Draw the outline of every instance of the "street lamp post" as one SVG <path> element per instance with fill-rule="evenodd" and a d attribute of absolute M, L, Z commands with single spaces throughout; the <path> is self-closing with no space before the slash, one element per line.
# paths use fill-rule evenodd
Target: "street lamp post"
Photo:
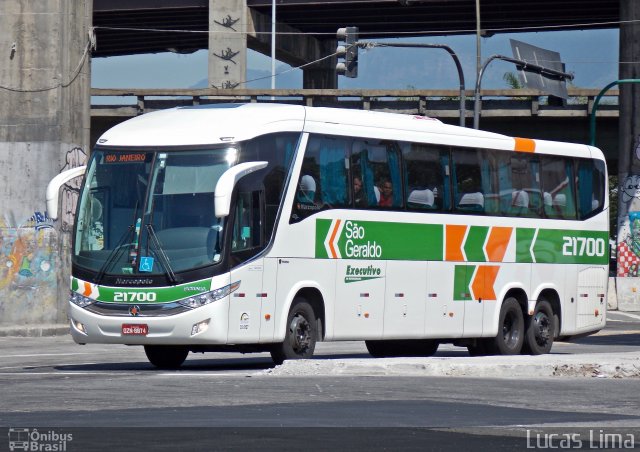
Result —
<path fill-rule="evenodd" d="M 460 97 L 459 104 L 460 114 L 459 123 L 463 128 L 465 125 L 466 110 L 465 103 L 465 85 L 463 69 L 459 59 L 455 52 L 449 46 L 442 44 L 414 43 L 403 43 L 381 42 L 375 42 L 359 41 L 354 44 L 360 48 L 381 47 L 417 48 L 437 48 L 442 49 L 448 52 L 454 61 L 458 72 Z"/>
<path fill-rule="evenodd" d="M 567 79 L 571 80 L 574 78 L 573 74 L 568 73 L 548 68 L 535 64 L 529 63 L 525 61 L 501 55 L 493 55 L 485 61 L 477 77 L 474 95 L 474 120 L 473 125 L 474 129 L 479 129 L 479 120 L 481 105 L 480 94 L 482 77 L 488 65 L 493 61 L 497 59 L 515 64 L 520 70 L 528 70 L 543 75 L 543 76 L 554 77 L 561 80 Z"/>

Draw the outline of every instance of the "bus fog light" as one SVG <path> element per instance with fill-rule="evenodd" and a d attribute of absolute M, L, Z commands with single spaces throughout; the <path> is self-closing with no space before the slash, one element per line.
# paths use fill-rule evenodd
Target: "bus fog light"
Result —
<path fill-rule="evenodd" d="M 210 319 L 205 320 L 193 325 L 192 328 L 191 332 L 191 336 L 193 336 L 197 334 L 205 332 L 208 329 L 209 325 Z"/>
<path fill-rule="evenodd" d="M 85 326 L 80 322 L 74 319 L 71 320 L 72 324 L 76 330 L 86 335 L 87 334 Z"/>

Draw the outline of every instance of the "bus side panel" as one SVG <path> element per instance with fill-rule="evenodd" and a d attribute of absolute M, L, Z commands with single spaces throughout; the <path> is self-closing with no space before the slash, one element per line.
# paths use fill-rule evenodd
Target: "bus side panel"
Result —
<path fill-rule="evenodd" d="M 233 282 L 240 281 L 240 286 L 237 291 L 230 295 L 229 316 L 228 325 L 229 323 L 228 342 L 232 344 L 237 343 L 254 343 L 258 342 L 260 335 L 261 320 L 263 297 L 262 299 L 263 259 L 258 259 L 246 265 L 241 266 L 232 270 L 230 280 Z"/>
<path fill-rule="evenodd" d="M 287 324 L 287 319 L 292 303 L 302 290 L 310 289 L 319 293 L 321 298 L 320 302 L 324 304 L 325 316 L 324 322 L 328 324 L 333 318 L 334 314 L 333 310 L 336 291 L 336 260 L 327 259 L 283 257 L 277 259 L 277 281 L 275 315 L 275 330 L 273 341 L 280 342 L 284 341 Z M 333 328 L 329 325 L 327 329 Z"/>
<path fill-rule="evenodd" d="M 384 325 L 383 338 L 388 339 L 411 338 L 424 338 L 425 318 L 425 312 L 427 301 L 427 263 L 423 261 L 387 261 L 387 269 L 384 314 Z"/>
<path fill-rule="evenodd" d="M 604 328 L 605 324 L 606 310 L 607 305 L 606 298 L 608 278 L 608 273 L 606 267 L 594 266 L 580 266 L 578 274 L 577 293 L 577 316 L 576 321 L 577 332 L 584 332 Z"/>
<path fill-rule="evenodd" d="M 553 267 L 558 273 L 564 268 L 564 284 L 560 293 L 562 314 L 560 335 L 567 335 L 575 334 L 577 325 L 577 302 L 576 298 L 577 292 L 577 273 L 578 265 L 575 264 L 557 265 Z"/>
<path fill-rule="evenodd" d="M 261 324 L 260 329 L 260 343 L 268 343 L 272 342 L 274 337 L 276 320 L 277 284 L 278 258 L 265 258 L 263 262 L 263 271 L 262 290 L 265 296 L 262 300 L 262 315 L 260 319 Z"/>
<path fill-rule="evenodd" d="M 532 290 L 530 296 L 529 311 L 533 310 L 543 290 L 554 290 L 558 295 L 560 299 L 560 321 L 562 330 L 575 328 L 576 308 L 575 303 L 571 303 L 571 296 L 567 296 L 572 292 L 566 288 L 573 284 L 570 275 L 576 266 L 572 264 L 563 265 L 561 264 L 532 264 L 532 279 L 531 283 Z"/>
<path fill-rule="evenodd" d="M 462 337 L 464 322 L 464 301 L 458 297 L 454 297 L 454 275 L 456 263 L 452 262 L 439 262 L 434 261 L 428 262 L 427 277 L 427 306 L 425 312 L 425 337 L 430 338 L 458 338 Z"/>
<path fill-rule="evenodd" d="M 334 338 L 342 340 L 352 339 L 357 340 L 382 338 L 383 330 L 385 294 L 385 286 L 387 274 L 387 261 L 375 261 L 340 259 L 337 263 L 334 323 Z"/>

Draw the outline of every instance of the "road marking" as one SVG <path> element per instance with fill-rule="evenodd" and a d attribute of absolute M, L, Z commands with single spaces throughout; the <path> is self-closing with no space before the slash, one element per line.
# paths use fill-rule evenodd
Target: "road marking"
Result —
<path fill-rule="evenodd" d="M 629 313 L 616 311 L 615 314 L 627 317 L 638 320 L 640 320 L 640 315 L 633 314 Z M 612 313 L 609 314 L 613 314 L 613 311 Z"/>

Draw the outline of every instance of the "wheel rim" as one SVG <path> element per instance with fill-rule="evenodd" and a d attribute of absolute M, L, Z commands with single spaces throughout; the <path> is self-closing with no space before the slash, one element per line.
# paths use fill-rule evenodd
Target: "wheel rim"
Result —
<path fill-rule="evenodd" d="M 549 342 L 551 334 L 551 323 L 550 318 L 543 312 L 541 311 L 536 313 L 533 320 L 534 324 L 534 334 L 536 343 L 541 346 L 545 346 Z"/>
<path fill-rule="evenodd" d="M 290 326 L 290 341 L 293 351 L 297 354 L 304 354 L 309 349 L 311 342 L 311 325 L 304 316 L 298 313 L 292 319 Z"/>
<path fill-rule="evenodd" d="M 510 348 L 514 348 L 517 344 L 519 340 L 519 336 L 520 332 L 516 326 L 517 324 L 517 320 L 515 314 L 512 312 L 508 312 L 504 320 L 502 329 L 504 342 L 506 346 Z"/>

